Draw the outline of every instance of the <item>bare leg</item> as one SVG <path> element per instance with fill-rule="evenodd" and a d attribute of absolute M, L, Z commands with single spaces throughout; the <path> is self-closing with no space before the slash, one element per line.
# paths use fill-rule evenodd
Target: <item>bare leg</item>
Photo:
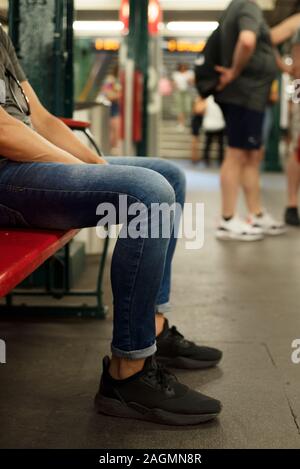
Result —
<path fill-rule="evenodd" d="M 145 361 L 145 359 L 135 360 L 131 360 L 117 357 L 113 355 L 110 364 L 109 372 L 113 378 L 118 380 L 125 379 L 137 373 L 143 369 Z M 156 333 L 156 337 L 163 331 L 163 327 L 165 322 L 165 318 L 163 314 L 157 313 L 155 317 Z"/>
<path fill-rule="evenodd" d="M 165 318 L 163 314 L 158 312 L 155 317 L 156 332 L 156 336 L 160 335 L 160 334 L 163 330 L 164 325 L 165 321 Z"/>
<path fill-rule="evenodd" d="M 222 205 L 222 213 L 224 217 L 231 217 L 235 215 L 236 207 L 241 181 L 242 172 L 247 154 L 244 150 L 228 147 L 226 151 L 225 159 L 222 165 L 221 172 Z"/>
<path fill-rule="evenodd" d="M 298 207 L 298 200 L 300 185 L 300 165 L 297 159 L 296 155 L 292 155 L 289 160 L 287 168 L 288 191 L 288 207 Z"/>
<path fill-rule="evenodd" d="M 114 117 L 112 117 L 110 121 L 110 144 L 112 149 L 114 149 L 118 147 L 119 140 L 120 138 L 120 117 L 118 116 Z"/>
<path fill-rule="evenodd" d="M 186 122 L 186 117 L 184 113 L 180 113 L 178 116 L 178 124 L 183 127 L 185 126 Z"/>
<path fill-rule="evenodd" d="M 248 154 L 243 171 L 242 178 L 242 184 L 249 213 L 257 215 L 263 212 L 261 201 L 260 178 L 259 170 L 262 157 L 262 150 L 258 150 L 256 151 L 249 151 Z"/>
<path fill-rule="evenodd" d="M 263 146 L 259 151 L 258 149 L 259 155 L 258 157 L 260 162 L 261 163 L 264 161 L 266 152 L 266 148 Z"/>
<path fill-rule="evenodd" d="M 197 163 L 200 159 L 199 154 L 199 138 L 195 136 L 193 136 L 192 139 L 192 151 L 191 149 L 192 161 L 193 163 Z"/>
<path fill-rule="evenodd" d="M 112 377 L 117 380 L 122 380 L 130 377 L 142 370 L 144 366 L 145 359 L 135 360 L 131 360 L 123 358 L 117 357 L 113 355 L 110 363 L 109 372 Z"/>

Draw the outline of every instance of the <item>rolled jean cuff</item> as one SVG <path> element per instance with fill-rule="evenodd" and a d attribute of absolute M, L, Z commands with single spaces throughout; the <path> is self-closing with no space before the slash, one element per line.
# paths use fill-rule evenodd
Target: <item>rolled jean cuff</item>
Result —
<path fill-rule="evenodd" d="M 129 360 L 134 360 L 145 359 L 155 354 L 157 349 L 156 344 L 155 342 L 153 345 L 144 349 L 131 351 L 124 351 L 117 348 L 112 345 L 111 346 L 111 350 L 114 356 L 121 358 L 125 358 Z"/>
<path fill-rule="evenodd" d="M 161 304 L 156 306 L 157 310 L 157 312 L 161 313 L 166 314 L 170 313 L 172 308 L 171 304 L 168 301 L 167 303 Z"/>

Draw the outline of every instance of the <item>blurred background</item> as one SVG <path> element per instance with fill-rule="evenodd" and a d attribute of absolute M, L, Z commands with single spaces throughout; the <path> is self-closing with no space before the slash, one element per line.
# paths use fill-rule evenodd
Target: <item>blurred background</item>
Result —
<path fill-rule="evenodd" d="M 77 116 L 91 121 L 96 138 L 106 154 L 119 154 L 156 155 L 167 158 L 191 159 L 189 122 L 184 132 L 179 132 L 176 126 L 176 93 L 174 87 L 174 73 L 180 64 L 193 71 L 195 59 L 203 50 L 207 38 L 217 26 L 220 16 L 230 0 L 148 0 L 78 0 L 72 1 L 40 0 L 0 0 L 0 13 L 2 24 L 10 24 L 10 32 L 24 67 L 43 102 L 57 114 L 71 115 L 75 111 Z M 281 100 L 274 108 L 274 120 L 275 132 L 270 140 L 270 147 L 266 157 L 265 170 L 280 171 L 283 165 L 285 148 L 285 132 L 287 128 L 288 98 L 286 91 L 289 85 L 287 77 L 281 79 Z M 269 24 L 272 25 L 300 10 L 300 0 L 260 0 Z M 196 95 L 193 85 L 189 89 L 191 103 Z M 216 148 L 212 146 L 212 159 L 217 158 Z M 51 14 L 51 22 L 47 16 L 47 9 Z M 204 144 L 201 135 L 200 150 Z M 148 10 L 148 19 L 144 12 Z"/>

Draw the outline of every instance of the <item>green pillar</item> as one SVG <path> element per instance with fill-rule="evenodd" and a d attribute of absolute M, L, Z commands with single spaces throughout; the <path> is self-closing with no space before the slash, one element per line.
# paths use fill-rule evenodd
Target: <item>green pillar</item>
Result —
<path fill-rule="evenodd" d="M 59 116 L 71 117 L 73 112 L 73 0 L 9 0 L 9 18 L 10 34 L 25 72 L 43 104 L 50 111 Z"/>
<path fill-rule="evenodd" d="M 270 172 L 282 172 L 282 167 L 280 161 L 280 151 L 281 129 L 280 121 L 281 115 L 281 107 L 282 85 L 282 77 L 280 73 L 277 78 L 279 85 L 279 94 L 280 98 L 278 102 L 274 105 L 272 109 L 273 117 L 273 124 L 271 133 L 268 144 L 266 150 L 265 160 L 263 166 L 265 171 Z M 279 51 L 282 56 L 283 52 L 280 48 Z"/>
<path fill-rule="evenodd" d="M 147 113 L 148 101 L 148 68 L 149 56 L 148 43 L 149 39 L 148 26 L 148 0 L 130 0 L 130 16 L 128 42 L 128 57 L 134 61 L 135 65 L 135 70 L 142 72 L 144 78 L 143 101 L 143 108 L 142 113 L 143 119 L 142 140 L 137 145 L 137 156 L 147 156 L 148 152 L 147 137 L 148 117 Z"/>

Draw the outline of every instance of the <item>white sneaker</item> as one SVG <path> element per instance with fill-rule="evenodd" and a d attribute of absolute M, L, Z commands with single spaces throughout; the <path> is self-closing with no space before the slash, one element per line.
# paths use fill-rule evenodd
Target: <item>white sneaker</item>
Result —
<path fill-rule="evenodd" d="M 286 226 L 282 221 L 282 223 L 274 219 L 269 213 L 265 211 L 261 217 L 258 217 L 254 215 L 250 215 L 248 219 L 248 221 L 253 228 L 260 228 L 266 236 L 267 235 L 275 236 L 277 235 L 281 235 L 287 232 L 287 230 Z"/>
<path fill-rule="evenodd" d="M 185 132 L 186 128 L 184 125 L 180 124 L 179 123 L 176 127 L 176 130 L 181 133 Z"/>
<path fill-rule="evenodd" d="M 263 229 L 254 227 L 248 223 L 245 222 L 238 217 L 235 217 L 228 221 L 221 220 L 216 232 L 217 239 L 222 240 L 235 240 L 246 241 L 248 242 L 262 240 L 264 237 Z"/>

